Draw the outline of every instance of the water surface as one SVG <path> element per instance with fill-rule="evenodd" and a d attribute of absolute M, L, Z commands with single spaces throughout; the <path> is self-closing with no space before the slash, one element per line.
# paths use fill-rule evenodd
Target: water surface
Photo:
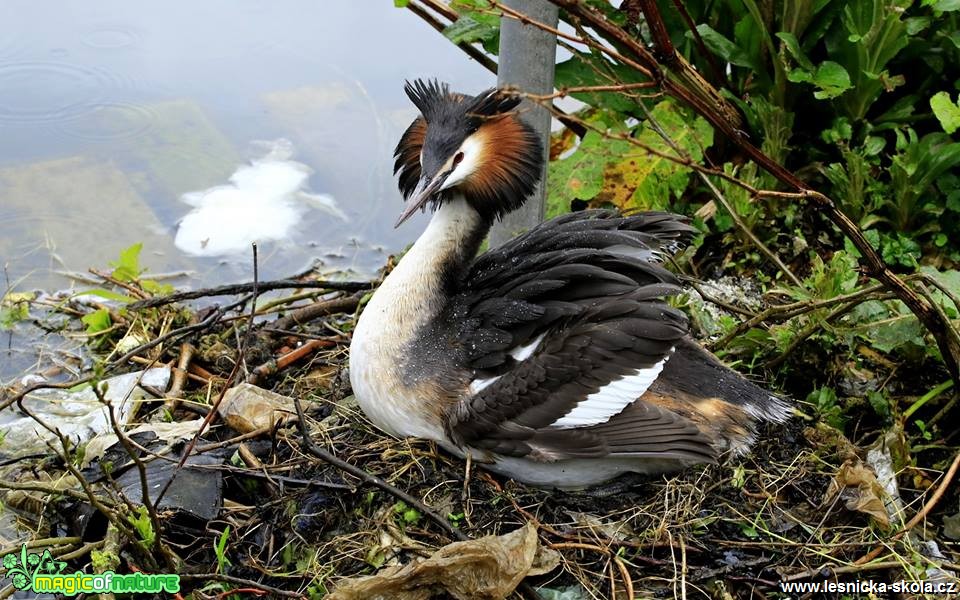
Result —
<path fill-rule="evenodd" d="M 270 235 L 260 243 L 261 278 L 285 277 L 320 259 L 329 269 L 347 269 L 365 277 L 381 265 L 386 255 L 410 242 L 422 228 L 421 217 L 397 232 L 391 227 L 402 205 L 392 175 L 392 148 L 416 113 L 402 92 L 403 79 L 434 75 L 467 92 L 493 86 L 496 79 L 409 12 L 394 8 L 390 0 L 286 0 L 279 2 L 228 0 L 137 2 L 114 0 L 7 0 L 0 4 L 0 243 L 1 289 L 58 289 L 77 285 L 62 273 L 107 266 L 124 247 L 143 242 L 143 261 L 153 274 L 187 269 L 193 273 L 176 284 L 200 287 L 251 278 L 249 251 L 213 252 L 215 240 L 196 234 L 192 246 L 175 243 L 179 225 L 198 205 L 187 201 L 215 193 L 221 201 L 230 186 L 256 194 L 258 185 L 282 180 L 289 190 L 267 192 L 293 212 L 282 223 L 294 223 L 286 233 Z M 0 351 L 0 380 L 5 380 L 33 362 L 37 356 L 24 350 L 27 340 L 6 333 Z M 242 188 L 230 179 L 278 147 L 286 166 L 244 180 L 255 188 Z M 229 211 L 234 202 L 219 203 L 222 221 L 213 212 L 216 233 L 234 232 L 253 219 Z"/>

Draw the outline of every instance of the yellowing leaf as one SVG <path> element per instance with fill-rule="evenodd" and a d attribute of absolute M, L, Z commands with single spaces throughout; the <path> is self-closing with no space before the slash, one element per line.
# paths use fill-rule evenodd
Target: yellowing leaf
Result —
<path fill-rule="evenodd" d="M 609 163 L 604 172 L 603 188 L 596 198 L 598 203 L 607 202 L 623 210 L 643 210 L 668 208 L 671 200 L 683 194 L 689 182 L 691 170 L 675 161 L 648 152 L 643 148 L 626 141 L 617 141 L 626 147 L 617 162 Z M 671 101 L 663 101 L 655 106 L 651 112 L 653 118 L 671 139 L 696 163 L 702 160 L 704 148 L 713 143 L 713 131 L 707 122 L 699 118 L 690 121 L 687 115 Z M 652 127 L 644 126 L 637 137 L 638 143 L 670 156 L 676 156 L 675 152 Z"/>
<path fill-rule="evenodd" d="M 569 211 L 572 200 L 584 200 L 597 207 L 611 204 L 623 210 L 637 210 L 668 207 L 672 199 L 681 196 L 689 182 L 691 170 L 675 161 L 647 152 L 646 147 L 668 155 L 677 154 L 649 125 L 641 124 L 633 131 L 637 144 L 621 137 L 628 129 L 612 130 L 605 136 L 595 131 L 589 131 L 575 151 L 567 158 L 551 162 L 548 180 L 548 217 Z M 695 162 L 702 161 L 703 149 L 713 144 L 713 129 L 704 119 L 695 118 L 668 99 L 657 104 L 651 111 L 652 117 L 676 144 Z"/>

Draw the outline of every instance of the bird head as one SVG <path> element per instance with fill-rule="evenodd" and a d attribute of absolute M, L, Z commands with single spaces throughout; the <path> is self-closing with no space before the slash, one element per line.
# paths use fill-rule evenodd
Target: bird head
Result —
<path fill-rule="evenodd" d="M 540 180 L 544 150 L 534 130 L 520 119 L 517 113 L 520 97 L 503 90 L 491 89 L 472 96 L 451 92 L 447 85 L 435 81 L 416 80 L 405 84 L 405 92 L 422 114 L 405 131 L 395 151 L 395 172 L 399 178 L 399 186 L 407 203 L 395 226 L 399 226 L 417 210 L 427 206 L 434 209 L 457 192 L 486 220 L 492 221 L 520 207 Z"/>

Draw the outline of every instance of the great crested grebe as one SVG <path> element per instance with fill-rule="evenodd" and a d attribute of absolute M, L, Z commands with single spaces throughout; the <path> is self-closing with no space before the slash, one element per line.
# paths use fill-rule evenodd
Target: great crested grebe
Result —
<path fill-rule="evenodd" d="M 422 113 L 404 133 L 395 152 L 399 186 L 407 203 L 396 226 L 423 206 L 434 210 L 428 227 L 375 292 L 357 323 L 350 348 L 350 377 L 357 401 L 371 421 L 389 434 L 431 439 L 452 453 L 470 456 L 488 469 L 537 486 L 576 489 L 600 483 L 626 471 L 652 473 L 675 470 L 694 463 L 715 461 L 722 452 L 743 453 L 753 441 L 757 421 L 782 422 L 790 412 L 787 404 L 726 367 L 689 337 L 687 318 L 663 299 L 680 291 L 678 279 L 660 264 L 667 255 L 681 249 L 695 232 L 683 217 L 658 211 L 625 216 L 609 210 L 587 210 L 549 220 L 500 247 L 477 256 L 478 249 L 495 219 L 521 206 L 538 182 L 544 153 L 536 135 L 517 115 L 518 96 L 494 89 L 472 96 L 451 92 L 446 85 L 419 80 L 406 85 L 406 93 Z"/>

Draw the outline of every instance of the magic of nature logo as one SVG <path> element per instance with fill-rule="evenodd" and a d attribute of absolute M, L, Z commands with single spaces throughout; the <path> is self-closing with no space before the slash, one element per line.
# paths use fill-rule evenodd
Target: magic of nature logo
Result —
<path fill-rule="evenodd" d="M 5 571 L 2 577 L 10 579 L 14 588 L 21 591 L 31 591 L 35 593 L 56 593 L 72 596 L 82 593 L 157 593 L 162 592 L 173 593 L 180 591 L 179 574 L 146 574 L 142 573 L 120 574 L 108 571 L 103 573 L 90 574 L 79 571 L 72 573 L 65 573 L 66 562 L 56 560 L 48 549 L 40 553 L 28 552 L 27 544 L 23 544 L 19 553 L 13 552 L 0 557 L 0 561 Z"/>

